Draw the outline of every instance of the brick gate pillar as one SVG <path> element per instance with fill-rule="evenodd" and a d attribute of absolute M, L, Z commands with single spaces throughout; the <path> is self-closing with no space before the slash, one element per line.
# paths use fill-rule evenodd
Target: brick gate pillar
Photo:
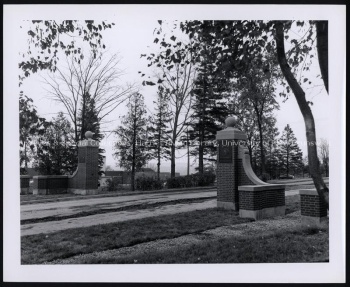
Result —
<path fill-rule="evenodd" d="M 239 183 L 238 153 L 238 146 L 247 140 L 245 133 L 235 128 L 237 118 L 234 116 L 226 119 L 225 123 L 227 127 L 223 130 L 217 132 L 216 139 L 218 143 L 217 170 L 217 207 L 220 208 L 238 210 L 239 208 L 239 194 L 238 187 Z"/>
<path fill-rule="evenodd" d="M 98 141 L 93 140 L 92 137 L 93 133 L 89 131 L 85 133 L 86 139 L 79 142 L 78 147 L 78 167 L 76 171 L 68 180 L 68 189 L 70 193 L 87 195 L 86 194 L 98 194 L 98 173 L 99 169 L 98 164 L 98 149 L 99 145 Z"/>

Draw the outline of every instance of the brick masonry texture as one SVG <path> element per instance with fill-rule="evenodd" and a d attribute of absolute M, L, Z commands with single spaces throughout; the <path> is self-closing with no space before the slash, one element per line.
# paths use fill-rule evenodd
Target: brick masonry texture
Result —
<path fill-rule="evenodd" d="M 255 191 L 240 191 L 240 199 L 239 208 L 246 210 L 260 210 L 266 208 L 276 207 L 285 205 L 285 194 L 284 189 L 276 189 L 278 190 Z"/>
<path fill-rule="evenodd" d="M 98 187 L 98 147 L 94 146 L 80 146 L 79 149 L 79 157 L 80 159 L 84 158 L 84 160 L 78 163 L 78 168 L 77 173 L 73 177 L 69 179 L 68 187 L 74 189 L 97 189 Z"/>
<path fill-rule="evenodd" d="M 221 202 L 228 202 L 237 204 L 237 209 L 239 200 L 238 196 L 238 176 L 234 172 L 236 163 L 237 153 L 237 146 L 233 144 L 232 148 L 232 163 L 224 163 L 220 162 L 218 157 L 217 170 L 217 186 L 218 193 L 217 200 Z"/>
<path fill-rule="evenodd" d="M 218 162 L 217 167 L 217 175 L 218 195 L 217 200 L 223 202 L 228 202 L 239 203 L 239 197 L 238 186 L 245 185 L 252 185 L 253 183 L 248 177 L 245 172 L 243 167 L 243 163 L 242 159 L 238 158 L 237 150 L 237 146 L 233 146 L 233 154 L 232 163 L 222 163 Z M 234 171 L 236 166 L 237 173 L 235 176 Z"/>
<path fill-rule="evenodd" d="M 98 190 L 98 146 L 79 146 L 79 159 L 78 168 L 76 172 L 72 177 L 68 176 L 61 176 L 57 177 L 53 176 L 41 176 L 38 178 L 34 178 L 33 189 L 40 190 L 48 194 L 67 193 L 68 188 L 74 189 L 91 190 Z M 21 178 L 21 187 L 25 182 L 26 178 Z M 29 178 L 28 180 L 28 187 L 29 185 Z"/>
<path fill-rule="evenodd" d="M 23 188 L 27 188 L 29 187 L 29 183 L 30 179 L 29 177 L 24 177 L 26 178 L 21 177 L 20 180 L 20 187 Z"/>
<path fill-rule="evenodd" d="M 236 164 L 238 171 L 238 184 L 239 186 L 246 185 L 254 185 L 254 183 L 249 179 L 244 170 L 243 163 L 242 159 L 237 158 L 237 162 Z"/>
<path fill-rule="evenodd" d="M 325 204 L 323 203 L 318 195 L 306 195 L 302 194 L 300 195 L 301 209 L 301 215 L 305 216 L 318 217 L 322 217 L 327 216 L 327 208 Z"/>
<path fill-rule="evenodd" d="M 229 163 L 218 163 L 217 170 L 217 188 L 218 192 L 217 199 L 218 201 L 229 202 L 233 202 L 235 201 L 234 190 L 234 169 L 233 164 Z"/>

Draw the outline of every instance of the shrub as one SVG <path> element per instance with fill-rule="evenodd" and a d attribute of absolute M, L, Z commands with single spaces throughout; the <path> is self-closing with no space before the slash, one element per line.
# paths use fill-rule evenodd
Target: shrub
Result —
<path fill-rule="evenodd" d="M 171 178 L 167 179 L 167 186 L 169 189 L 174 188 L 181 188 L 181 178 L 183 177 L 174 177 L 176 178 Z"/>
<path fill-rule="evenodd" d="M 215 181 L 216 177 L 215 173 L 207 172 L 203 174 L 194 174 L 186 176 L 181 176 L 173 178 L 167 179 L 167 186 L 169 189 L 174 188 L 194 187 L 197 186 L 207 186 L 213 184 Z"/>
<path fill-rule="evenodd" d="M 141 190 L 158 190 L 163 188 L 164 182 L 155 178 L 149 177 L 140 177 L 136 179 L 136 189 Z"/>
<path fill-rule="evenodd" d="M 260 175 L 260 179 L 265 182 L 270 179 L 270 175 L 267 173 L 263 173 Z"/>
<path fill-rule="evenodd" d="M 110 191 L 116 191 L 118 187 L 119 183 L 119 179 L 117 178 L 109 178 L 106 180 L 107 184 L 107 190 Z"/>

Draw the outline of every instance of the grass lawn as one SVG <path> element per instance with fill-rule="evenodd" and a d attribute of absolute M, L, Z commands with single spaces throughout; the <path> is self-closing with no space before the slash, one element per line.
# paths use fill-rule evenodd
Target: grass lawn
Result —
<path fill-rule="evenodd" d="M 137 255 L 111 256 L 95 257 L 81 260 L 79 264 L 140 264 L 195 263 L 290 263 L 313 262 L 328 262 L 329 254 L 329 248 L 328 231 L 309 228 L 296 228 L 285 232 L 280 232 L 267 234 L 265 233 L 261 236 L 255 236 L 247 238 L 236 237 L 208 240 L 188 246 L 184 248 L 180 247 L 172 248 L 168 250 L 160 252 L 154 251 L 146 251 Z"/>
<path fill-rule="evenodd" d="M 170 239 L 190 234 L 197 234 L 216 227 L 233 225 L 244 223 L 248 224 L 251 220 L 238 217 L 236 211 L 211 209 L 141 219 L 74 229 L 69 229 L 53 233 L 25 236 L 21 238 L 21 264 L 40 264 L 58 259 L 64 259 L 77 255 L 110 250 L 132 246 L 161 239 Z M 136 254 L 129 254 L 118 256 L 98 256 L 83 258 L 78 264 L 125 263 L 215 263 L 302 262 L 327 261 L 329 248 L 328 229 L 324 228 L 320 230 L 300 227 L 298 226 L 293 228 L 281 230 L 275 232 L 267 231 L 251 236 L 234 236 L 221 238 L 215 237 L 209 237 L 202 241 L 194 243 L 190 246 L 184 246 L 178 245 L 165 250 L 145 249 Z M 286 197 L 286 214 L 299 210 L 299 195 Z"/>
<path fill-rule="evenodd" d="M 215 208 L 211 209 L 148 218 L 123 222 L 99 225 L 83 228 L 69 229 L 53 233 L 33 235 L 21 237 L 21 260 L 22 264 L 37 264 L 61 258 L 67 258 L 76 255 L 130 246 L 140 243 L 159 239 L 172 238 L 187 234 L 197 233 L 220 226 L 249 222 L 249 219 L 239 218 L 236 212 L 232 211 L 218 210 Z"/>

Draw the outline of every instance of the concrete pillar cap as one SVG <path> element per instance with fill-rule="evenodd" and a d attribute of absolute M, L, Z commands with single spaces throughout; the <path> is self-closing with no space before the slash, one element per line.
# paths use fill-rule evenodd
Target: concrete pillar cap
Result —
<path fill-rule="evenodd" d="M 92 136 L 95 134 L 90 131 L 87 131 L 85 134 L 85 138 L 88 139 L 92 139 Z"/>
<path fill-rule="evenodd" d="M 226 128 L 234 128 L 236 124 L 237 120 L 237 116 L 231 116 L 229 117 L 225 120 Z"/>

